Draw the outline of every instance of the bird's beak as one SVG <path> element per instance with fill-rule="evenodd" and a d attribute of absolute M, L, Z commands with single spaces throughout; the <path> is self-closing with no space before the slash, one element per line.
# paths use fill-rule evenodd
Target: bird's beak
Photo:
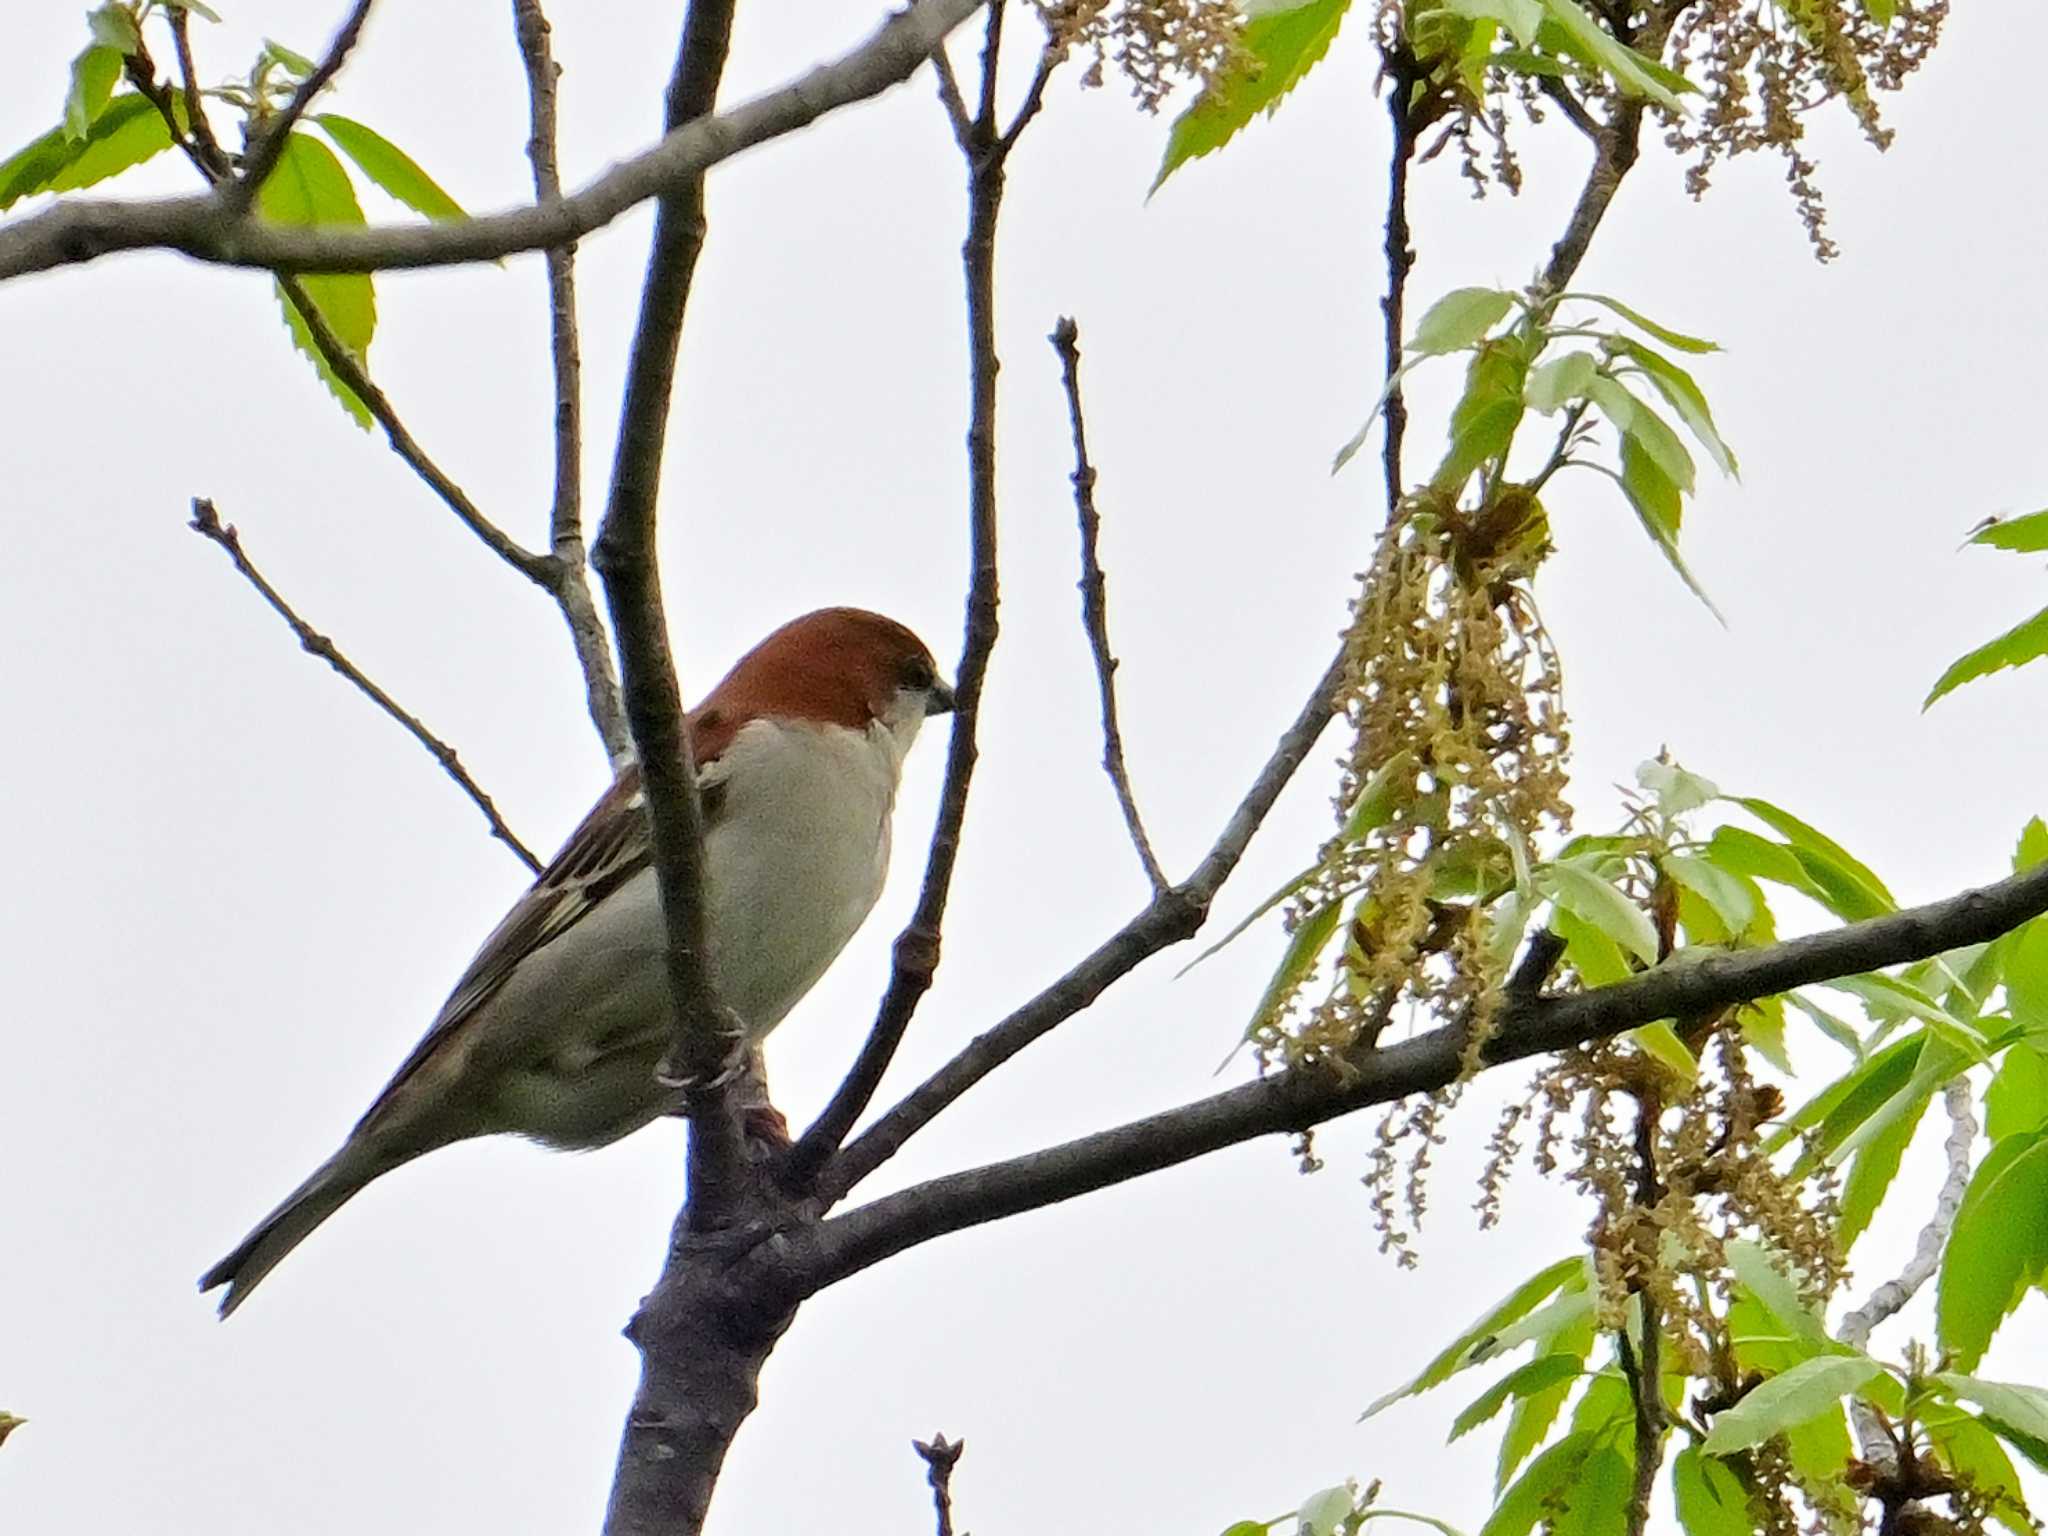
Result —
<path fill-rule="evenodd" d="M 927 717 L 951 713 L 955 710 L 957 702 L 954 690 L 942 680 L 935 682 L 928 694 L 925 713 Z"/>

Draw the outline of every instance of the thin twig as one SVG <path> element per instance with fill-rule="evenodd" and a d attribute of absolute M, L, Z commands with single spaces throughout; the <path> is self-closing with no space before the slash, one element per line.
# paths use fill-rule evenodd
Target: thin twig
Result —
<path fill-rule="evenodd" d="M 0 279 L 88 262 L 122 250 L 168 249 L 214 264 L 283 271 L 366 271 L 468 264 L 569 243 L 609 223 L 633 207 L 685 185 L 712 166 L 747 149 L 797 131 L 833 111 L 880 94 L 914 74 L 944 37 L 981 5 L 983 0 L 920 0 L 889 18 L 869 39 L 836 60 L 726 113 L 698 118 L 669 133 L 657 145 L 610 168 L 578 192 L 559 200 L 465 219 L 369 226 L 297 225 L 224 217 L 214 194 L 134 200 L 66 199 L 42 213 L 0 224 Z"/>
<path fill-rule="evenodd" d="M 933 52 L 932 57 L 940 98 L 954 132 L 956 142 L 964 151 L 969 143 L 973 127 L 973 119 L 967 107 L 945 45 L 941 43 Z"/>
<path fill-rule="evenodd" d="M 242 157 L 240 175 L 220 183 L 216 195 L 223 215 L 236 221 L 247 214 L 262 183 L 276 167 L 292 131 L 318 93 L 332 81 L 358 39 L 374 0 L 358 0 L 333 38 L 325 55 L 299 84 L 283 108 L 268 117 L 257 120 Z"/>
<path fill-rule="evenodd" d="M 545 254 L 550 300 L 550 330 L 555 392 L 555 470 L 550 522 L 552 592 L 564 616 L 584 679 L 588 711 L 615 769 L 632 756 L 632 739 L 625 718 L 609 641 L 590 589 L 582 519 L 581 364 L 574 276 L 575 244 L 550 247 Z M 530 132 L 527 148 L 538 202 L 548 203 L 562 196 L 558 162 L 557 85 L 561 71 L 551 53 L 549 25 L 539 0 L 512 0 L 516 37 L 528 80 Z"/>
<path fill-rule="evenodd" d="M 1653 1296 L 1639 1288 L 1633 1292 L 1640 1306 L 1643 1327 L 1640 1351 L 1633 1348 L 1625 1322 L 1618 1336 L 1621 1367 L 1632 1398 L 1634 1414 L 1634 1473 L 1630 1501 L 1626 1513 L 1626 1536 L 1645 1536 L 1657 1477 L 1661 1465 L 1664 1417 L 1657 1310 Z"/>
<path fill-rule="evenodd" d="M 1415 1037 L 1347 1058 L 1342 1071 L 1296 1070 L 1277 1074 L 1088 1136 L 902 1189 L 824 1223 L 816 1239 L 821 1251 L 789 1258 L 815 1290 L 932 1238 L 1106 1188 L 1258 1137 L 1296 1133 L 1355 1111 L 1444 1087 L 1469 1071 L 1464 1021 L 1454 1021 Z M 1907 963 L 1996 937 L 2048 911 L 2048 864 L 2007 879 L 1913 908 L 1761 948 L 1682 958 L 1588 992 L 1505 999 L 1482 1056 L 1490 1066 L 1565 1049 L 1660 1019 L 1703 1015 L 1794 988 Z M 1072 974 L 1021 1012 L 1043 1008 L 1072 983 Z M 885 1121 L 846 1150 L 857 1171 L 863 1144 L 889 1124 Z"/>
<path fill-rule="evenodd" d="M 1118 717 L 1114 678 L 1119 663 L 1111 651 L 1106 612 L 1106 585 L 1099 554 L 1100 518 L 1093 499 L 1097 474 L 1088 457 L 1079 380 L 1078 326 L 1071 317 L 1061 317 L 1049 339 L 1061 360 L 1076 464 L 1072 477 L 1080 533 L 1082 617 L 1091 648 L 1098 684 L 1104 744 L 1103 765 L 1113 787 L 1130 836 L 1155 894 L 1164 892 L 1170 884 L 1152 848 L 1136 804 L 1127 769 Z"/>
<path fill-rule="evenodd" d="M 1214 898 L 1331 719 L 1346 661 L 1341 646 L 1199 865 L 1185 881 L 1155 896 L 1138 914 L 1050 986 L 975 1039 L 846 1147 L 819 1185 L 830 1204 L 895 1155 L 907 1141 L 992 1072 L 1083 1009 L 1143 961 L 1198 932 Z"/>
<path fill-rule="evenodd" d="M 790 1188 L 806 1188 L 819 1179 L 877 1090 L 939 965 L 943 923 L 977 756 L 979 709 L 986 673 L 998 635 L 999 586 L 996 453 L 997 378 L 995 256 L 1009 147 L 997 133 L 993 87 L 983 80 L 978 116 L 954 129 L 969 170 L 968 234 L 962 248 L 969 350 L 968 511 L 970 566 L 947 763 L 917 907 L 894 946 L 890 979 L 863 1047 L 830 1102 L 798 1142 L 784 1168 Z M 990 75 L 999 68 L 1002 0 L 991 0 L 982 69 Z M 934 57 L 949 118 L 961 96 L 940 48 Z"/>
<path fill-rule="evenodd" d="M 1403 51 L 1384 54 L 1384 66 L 1393 83 L 1388 93 L 1388 110 L 1392 130 L 1384 243 L 1387 284 L 1382 300 L 1385 371 L 1389 380 L 1384 406 L 1383 475 L 1388 518 L 1395 516 L 1405 492 L 1402 457 L 1407 417 L 1406 399 L 1397 374 L 1404 345 L 1406 283 L 1416 260 L 1407 213 L 1408 180 L 1416 149 L 1416 129 L 1410 114 L 1412 87 L 1419 74 L 1417 63 Z"/>
<path fill-rule="evenodd" d="M 1945 1143 L 1947 1171 L 1932 1214 L 1919 1235 L 1912 1258 L 1898 1275 L 1877 1286 L 1863 1304 L 1845 1316 L 1838 1333 L 1842 1341 L 1862 1350 L 1875 1327 L 1899 1312 L 1940 1269 L 1941 1260 L 1972 1176 L 1974 1146 L 1978 1131 L 1971 1086 L 1966 1078 L 1957 1077 L 1945 1085 L 1943 1101 L 1952 1126 Z"/>
<path fill-rule="evenodd" d="M 934 1436 L 930 1443 L 913 1440 L 913 1448 L 927 1466 L 929 1484 L 933 1492 L 936 1536 L 953 1536 L 952 1504 L 950 1482 L 953 1471 L 964 1451 L 964 1440 L 950 1442 L 942 1433 Z"/>
<path fill-rule="evenodd" d="M 539 874 L 543 864 L 510 829 L 492 800 L 461 763 L 457 752 L 365 675 L 332 641 L 303 620 L 245 555 L 235 526 L 222 523 L 211 500 L 196 497 L 192 503 L 192 529 L 225 550 L 235 567 L 291 629 L 304 649 L 325 661 L 426 749 L 485 816 L 493 836 L 504 842 L 532 873 Z"/>
<path fill-rule="evenodd" d="M 217 172 L 215 180 L 229 171 L 231 162 L 214 134 L 206 111 L 189 37 L 189 14 L 184 6 L 174 5 L 168 7 L 168 20 L 185 95 L 190 137 L 199 152 L 202 166 L 213 166 Z"/>
<path fill-rule="evenodd" d="M 1002 141 L 1006 149 L 1013 146 L 1024 130 L 1042 108 L 1047 88 L 1053 75 L 1067 54 L 1067 48 L 1049 37 L 1032 80 L 1009 127 L 1003 132 Z"/>

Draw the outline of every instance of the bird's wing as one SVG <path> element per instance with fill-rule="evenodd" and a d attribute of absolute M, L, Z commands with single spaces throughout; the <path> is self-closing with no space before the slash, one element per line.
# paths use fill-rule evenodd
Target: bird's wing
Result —
<path fill-rule="evenodd" d="M 639 768 L 630 764 L 572 833 L 558 853 L 485 940 L 430 1027 L 357 1125 L 360 1130 L 379 1116 L 402 1090 L 525 961 L 562 935 L 653 862 Z M 693 742 L 702 756 L 697 766 L 705 830 L 709 832 L 722 819 L 726 797 L 726 765 L 720 757 L 740 724 L 709 708 L 691 720 Z"/>

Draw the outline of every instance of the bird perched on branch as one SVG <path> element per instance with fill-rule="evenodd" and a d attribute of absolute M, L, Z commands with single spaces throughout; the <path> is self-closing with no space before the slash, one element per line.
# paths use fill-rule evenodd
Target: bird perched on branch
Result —
<path fill-rule="evenodd" d="M 663 922 L 638 771 L 628 767 L 485 941 L 421 1041 L 337 1151 L 199 1282 L 203 1291 L 227 1286 L 220 1313 L 227 1316 L 286 1255 L 371 1180 L 433 1149 L 474 1136 L 513 1132 L 564 1150 L 601 1147 L 680 1107 L 680 1090 L 657 1072 L 673 1033 Z M 901 624 L 859 609 L 814 611 L 776 630 L 740 661 L 687 720 L 704 808 L 707 959 L 717 992 L 756 1045 L 816 983 L 865 919 L 882 891 L 899 770 L 924 720 L 955 705 L 926 647 Z"/>

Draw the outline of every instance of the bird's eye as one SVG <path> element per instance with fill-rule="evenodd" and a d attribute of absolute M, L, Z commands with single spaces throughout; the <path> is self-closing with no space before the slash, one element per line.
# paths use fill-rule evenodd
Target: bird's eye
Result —
<path fill-rule="evenodd" d="M 920 691 L 928 691 L 936 684 L 937 676 L 933 663 L 924 657 L 911 657 L 903 666 L 901 674 L 903 686 Z"/>

